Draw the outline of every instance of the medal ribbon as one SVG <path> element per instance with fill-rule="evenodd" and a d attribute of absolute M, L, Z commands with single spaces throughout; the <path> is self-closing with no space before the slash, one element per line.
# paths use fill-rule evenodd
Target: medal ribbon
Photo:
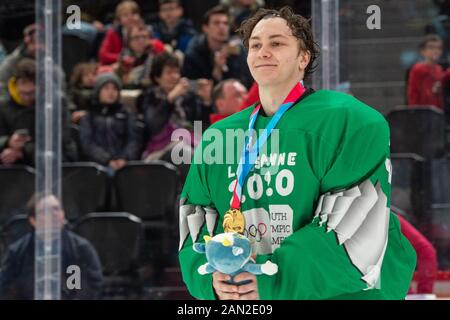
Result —
<path fill-rule="evenodd" d="M 252 132 L 258 115 L 261 108 L 261 104 L 258 104 L 250 115 L 249 126 L 246 138 L 247 143 L 245 143 L 242 151 L 236 174 L 237 176 L 236 182 L 233 193 L 231 207 L 232 208 L 240 210 L 243 185 L 247 176 L 251 170 L 255 162 L 258 155 L 259 149 L 265 143 L 275 127 L 286 111 L 302 96 L 306 89 L 301 81 L 292 89 L 267 126 L 263 131 L 255 144 L 252 147 Z"/>

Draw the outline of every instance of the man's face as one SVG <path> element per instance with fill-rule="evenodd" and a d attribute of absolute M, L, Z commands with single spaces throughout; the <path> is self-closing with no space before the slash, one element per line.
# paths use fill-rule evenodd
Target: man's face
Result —
<path fill-rule="evenodd" d="M 421 51 L 424 58 L 435 63 L 437 63 L 441 57 L 442 55 L 443 50 L 443 46 L 442 41 L 428 41 L 424 49 Z"/>
<path fill-rule="evenodd" d="M 55 196 L 51 195 L 38 201 L 35 209 L 36 213 L 36 217 L 31 217 L 30 220 L 31 225 L 35 228 L 44 226 L 47 218 L 47 226 L 51 226 L 55 228 L 61 229 L 64 225 L 65 221 L 65 215 L 63 210 L 59 201 Z M 45 205 L 48 209 L 48 212 L 45 212 Z"/>
<path fill-rule="evenodd" d="M 90 71 L 86 71 L 82 76 L 82 82 L 83 86 L 89 88 L 93 88 L 95 84 L 95 72 Z"/>
<path fill-rule="evenodd" d="M 36 35 L 36 30 L 31 30 L 25 34 L 24 37 L 24 43 L 26 47 L 26 50 L 29 55 L 34 56 L 36 55 L 37 46 Z"/>
<path fill-rule="evenodd" d="M 308 64 L 311 56 L 305 52 L 299 52 L 299 41 L 292 33 L 285 20 L 279 17 L 263 19 L 257 23 L 253 30 L 249 40 L 249 46 L 247 62 L 252 75 L 260 87 L 287 84 L 303 79 L 304 71 Z"/>
<path fill-rule="evenodd" d="M 159 11 L 159 16 L 162 21 L 164 21 L 164 23 L 168 25 L 172 25 L 174 24 L 182 17 L 183 13 L 183 9 L 179 4 L 175 3 L 167 3 L 162 5 L 161 4 Z"/>
<path fill-rule="evenodd" d="M 22 101 L 25 106 L 33 106 L 35 102 L 35 83 L 32 81 L 26 79 L 22 79 L 18 78 L 16 84 L 18 92 L 18 93 Z"/>
<path fill-rule="evenodd" d="M 229 20 L 227 15 L 219 14 L 215 14 L 210 16 L 208 24 L 203 25 L 203 31 L 207 36 L 209 38 L 215 41 L 222 42 L 226 42 L 229 37 Z"/>
<path fill-rule="evenodd" d="M 176 86 L 179 81 L 181 77 L 180 70 L 178 67 L 170 66 L 164 66 L 160 77 L 156 79 L 159 85 L 165 92 L 169 92 Z"/>
<path fill-rule="evenodd" d="M 145 29 L 141 29 L 141 30 L 135 28 L 131 33 L 129 43 L 130 49 L 134 52 L 138 54 L 143 54 L 149 45 L 150 35 L 149 31 Z"/>
<path fill-rule="evenodd" d="M 247 90 L 239 81 L 234 81 L 230 83 L 229 82 L 224 85 L 223 90 L 223 97 L 216 100 L 216 105 L 219 113 L 225 115 L 230 115 L 234 113 L 239 111 L 242 104 L 247 95 Z"/>
<path fill-rule="evenodd" d="M 255 2 L 256 4 L 256 0 L 238 0 L 238 4 L 242 5 L 240 6 L 244 6 L 248 7 L 254 4 Z"/>
<path fill-rule="evenodd" d="M 139 13 L 134 12 L 131 10 L 125 9 L 120 13 L 119 17 L 119 21 L 122 26 L 127 30 L 130 30 L 133 25 L 136 25 L 139 21 L 140 17 Z"/>
<path fill-rule="evenodd" d="M 119 97 L 119 92 L 117 88 L 113 83 L 109 82 L 108 82 L 100 89 L 99 98 L 100 103 L 105 104 L 112 104 L 117 102 Z"/>

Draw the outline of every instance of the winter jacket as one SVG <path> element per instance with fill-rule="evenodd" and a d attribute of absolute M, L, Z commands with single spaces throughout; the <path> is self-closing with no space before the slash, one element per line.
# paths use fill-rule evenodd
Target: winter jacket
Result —
<path fill-rule="evenodd" d="M 0 153 L 6 148 L 10 138 L 18 129 L 27 129 L 32 138 L 31 141 L 27 142 L 23 150 L 24 158 L 18 163 L 34 166 L 35 162 L 35 116 L 36 118 L 35 106 L 28 107 L 21 104 L 12 97 L 10 92 L 6 98 L 0 102 Z M 62 109 L 62 141 L 63 161 L 77 161 L 77 152 L 75 143 L 71 140 L 70 115 L 65 105 L 65 101 L 63 98 Z M 15 84 L 11 80 L 9 90 L 14 90 Z"/>
<path fill-rule="evenodd" d="M 135 116 L 119 103 L 111 105 L 104 105 L 96 103 L 80 121 L 80 141 L 84 155 L 91 161 L 97 162 L 103 165 L 108 165 L 109 161 L 118 159 L 131 160 L 137 160 L 141 146 L 141 139 L 137 130 Z"/>
<path fill-rule="evenodd" d="M 160 39 L 163 43 L 171 45 L 174 50 L 179 50 L 184 53 L 186 50 L 191 40 L 197 33 L 193 26 L 192 22 L 190 20 L 182 18 L 175 28 L 173 30 L 169 31 L 167 27 L 163 21 L 160 21 L 152 26 L 153 28 L 155 38 Z"/>
<path fill-rule="evenodd" d="M 63 228 L 61 232 L 61 298 L 64 300 L 81 299 L 85 300 L 90 299 L 96 299 L 100 298 L 103 281 L 102 268 L 97 252 L 87 240 Z M 4 256 L 0 273 L 0 299 L 31 300 L 34 298 L 35 241 L 35 233 L 32 231 L 10 245 Z M 79 266 L 81 271 L 80 289 L 71 289 L 67 287 L 67 283 L 68 277 L 72 275 L 66 272 L 67 268 L 72 265 Z"/>
<path fill-rule="evenodd" d="M 214 52 L 210 50 L 205 34 L 202 34 L 194 37 L 191 41 L 187 49 L 185 54 L 182 72 L 182 75 L 190 79 L 198 79 L 200 78 L 213 79 L 212 75 L 214 64 Z M 230 78 L 235 78 L 239 80 L 248 88 L 252 85 L 253 79 L 250 73 L 246 60 L 246 55 L 244 47 L 241 44 L 239 54 L 235 55 L 229 55 L 227 62 L 228 71 L 224 72 L 223 75 L 222 80 Z"/>

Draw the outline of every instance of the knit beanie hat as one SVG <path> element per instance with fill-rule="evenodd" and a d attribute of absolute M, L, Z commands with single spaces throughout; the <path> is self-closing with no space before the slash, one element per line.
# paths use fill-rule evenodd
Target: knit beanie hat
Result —
<path fill-rule="evenodd" d="M 103 73 L 96 76 L 93 92 L 93 96 L 97 99 L 99 98 L 99 94 L 102 87 L 108 83 L 113 83 L 119 91 L 122 89 L 122 85 L 121 81 L 117 75 L 113 73 Z"/>

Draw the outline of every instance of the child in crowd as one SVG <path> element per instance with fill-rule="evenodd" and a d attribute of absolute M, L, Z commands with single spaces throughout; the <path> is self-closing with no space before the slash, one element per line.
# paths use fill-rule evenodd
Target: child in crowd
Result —
<path fill-rule="evenodd" d="M 408 105 L 431 105 L 443 109 L 442 82 L 441 82 L 444 75 L 444 70 L 438 63 L 442 55 L 443 45 L 441 38 L 436 35 L 426 35 L 420 46 L 420 52 L 424 59 L 424 60 L 413 65 L 409 74 L 408 83 Z"/>
<path fill-rule="evenodd" d="M 105 73 L 97 76 L 93 92 L 93 102 L 85 117 L 80 120 L 80 139 L 83 152 L 89 161 L 94 161 L 103 165 L 109 166 L 112 172 L 121 168 L 130 160 L 137 160 L 141 145 L 140 138 L 137 132 L 135 118 L 120 102 L 121 81 L 115 74 L 109 73 Z"/>

